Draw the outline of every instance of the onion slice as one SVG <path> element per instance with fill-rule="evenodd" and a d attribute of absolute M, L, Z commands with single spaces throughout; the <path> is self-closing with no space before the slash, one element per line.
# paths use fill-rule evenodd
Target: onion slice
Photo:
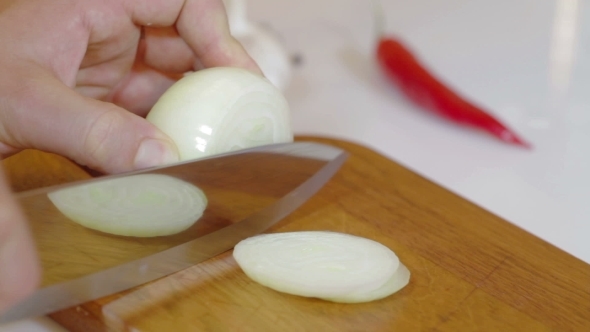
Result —
<path fill-rule="evenodd" d="M 170 87 L 159 99 L 150 111 L 146 118 L 174 141 L 178 148 L 181 160 L 189 160 L 242 149 L 269 144 L 291 142 L 293 141 L 288 103 L 280 90 L 265 78 L 240 68 L 216 67 L 189 73 Z"/>
<path fill-rule="evenodd" d="M 342 233 L 323 231 L 275 233 L 259 235 L 243 240 L 235 246 L 233 256 L 246 275 L 255 281 L 274 290 L 295 295 L 319 298 L 333 302 L 352 303 L 373 301 L 391 295 L 408 284 L 410 275 L 409 271 L 389 248 L 373 240 Z"/>
<path fill-rule="evenodd" d="M 163 236 L 178 233 L 192 226 L 202 215 L 207 205 L 207 199 L 204 193 L 197 187 L 189 183 L 171 176 L 156 174 L 141 174 L 124 177 L 104 180 L 59 190 L 49 193 L 48 197 L 60 212 L 73 221 L 89 228 L 107 233 L 125 236 L 146 237 Z"/>

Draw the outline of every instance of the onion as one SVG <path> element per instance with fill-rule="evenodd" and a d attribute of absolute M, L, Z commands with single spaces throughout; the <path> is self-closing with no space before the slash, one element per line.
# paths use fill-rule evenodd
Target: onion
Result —
<path fill-rule="evenodd" d="M 48 194 L 50 201 L 55 205 L 57 209 L 70 219 L 86 227 L 107 233 L 126 236 L 147 237 L 170 235 L 183 231 L 193 225 L 202 215 L 207 205 L 206 195 L 197 187 L 189 183 L 170 176 L 158 174 L 140 174 L 124 177 L 104 180 L 58 190 Z"/>
<path fill-rule="evenodd" d="M 319 298 L 333 302 L 352 303 L 373 301 L 391 295 L 409 283 L 410 272 L 399 260 L 395 253 L 385 246 L 373 240 L 341 233 L 322 231 L 295 232 L 266 234 L 251 237 L 240 242 L 234 248 L 233 256 L 245 274 L 253 280 L 274 290 L 295 295 Z"/>
<path fill-rule="evenodd" d="M 241 68 L 219 67 L 189 73 L 173 85 L 160 97 L 147 116 L 147 120 L 171 137 L 178 147 L 181 160 L 194 159 L 216 154 L 268 144 L 289 142 L 293 141 L 288 104 L 281 91 L 264 78 Z"/>

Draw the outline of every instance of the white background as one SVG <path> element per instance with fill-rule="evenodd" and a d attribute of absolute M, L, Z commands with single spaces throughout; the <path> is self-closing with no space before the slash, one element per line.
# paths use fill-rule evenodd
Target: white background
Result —
<path fill-rule="evenodd" d="M 369 0 L 247 0 L 250 19 L 268 24 L 280 37 L 289 51 L 302 55 L 303 64 L 295 69 L 293 79 L 286 93 L 292 109 L 294 128 L 297 134 L 329 136 L 358 142 L 372 148 L 454 192 L 585 261 L 590 262 L 590 158 L 590 3 L 579 0 L 394 0 L 384 1 L 388 31 L 403 39 L 438 76 L 465 96 L 487 109 L 532 142 L 534 149 L 529 151 L 506 145 L 485 134 L 451 124 L 416 108 L 406 101 L 380 73 L 375 63 L 371 8 Z M 51 331 L 50 325 L 42 321 L 26 321 L 0 331 Z"/>

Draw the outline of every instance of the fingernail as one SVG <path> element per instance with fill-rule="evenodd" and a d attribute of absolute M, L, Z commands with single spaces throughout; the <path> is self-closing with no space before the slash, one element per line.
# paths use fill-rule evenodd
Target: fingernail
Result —
<path fill-rule="evenodd" d="M 134 160 L 134 166 L 138 169 L 159 166 L 172 163 L 179 161 L 179 156 L 176 150 L 176 148 L 169 143 L 165 141 L 157 139 L 144 139 L 141 143 Z"/>

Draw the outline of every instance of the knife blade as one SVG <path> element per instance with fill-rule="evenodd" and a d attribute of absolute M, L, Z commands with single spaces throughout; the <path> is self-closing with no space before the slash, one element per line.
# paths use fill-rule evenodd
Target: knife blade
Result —
<path fill-rule="evenodd" d="M 235 204 L 236 192 L 246 193 L 246 197 L 278 197 L 275 201 L 264 207 L 254 204 L 256 211 L 227 226 L 185 241 L 186 237 L 179 238 L 182 243 L 146 256 L 84 275 L 43 286 L 26 299 L 10 309 L 0 317 L 0 324 L 35 316 L 44 315 L 122 291 L 161 278 L 199 263 L 231 249 L 241 240 L 263 232 L 295 210 L 312 196 L 336 173 L 348 156 L 347 152 L 331 146 L 308 142 L 297 142 L 258 147 L 168 166 L 76 182 L 76 183 L 37 189 L 16 195 L 34 225 L 59 225 L 66 224 L 77 229 L 81 227 L 65 220 L 64 216 L 53 210 L 48 204 L 47 194 L 56 190 L 114 178 L 146 173 L 167 174 L 198 185 L 214 200 L 231 192 L 230 198 L 234 201 L 224 204 Z M 83 229 L 93 236 L 105 239 L 105 235 Z M 47 244 L 47 250 L 54 249 Z"/>

